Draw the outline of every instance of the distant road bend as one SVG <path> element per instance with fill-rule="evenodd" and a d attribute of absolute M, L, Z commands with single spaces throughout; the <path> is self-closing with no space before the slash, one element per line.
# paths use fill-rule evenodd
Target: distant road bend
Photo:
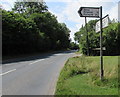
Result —
<path fill-rule="evenodd" d="M 1 77 L 2 75 L 2 95 L 54 95 L 55 88 L 58 77 L 61 69 L 64 65 L 68 58 L 73 56 L 75 55 L 74 51 L 66 51 L 62 52 L 61 52 L 53 54 L 46 54 L 35 57 L 29 58 L 28 59 L 19 61 L 19 60 L 14 62 L 8 63 L 3 64 L 2 69 L 2 74 L 0 74 Z"/>

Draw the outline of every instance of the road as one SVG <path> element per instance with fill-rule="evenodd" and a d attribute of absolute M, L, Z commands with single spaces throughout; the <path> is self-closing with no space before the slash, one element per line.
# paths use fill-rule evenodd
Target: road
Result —
<path fill-rule="evenodd" d="M 3 64 L 2 67 L 2 72 L 0 75 L 1 77 L 2 75 L 2 95 L 53 95 L 55 91 L 55 88 L 60 71 L 69 57 L 75 56 L 74 51 L 66 51 L 68 52 L 63 52 L 52 54 L 44 54 L 39 56 L 35 56 L 31 58 L 32 57 L 22 60 L 18 60 L 14 62 L 8 63 Z"/>

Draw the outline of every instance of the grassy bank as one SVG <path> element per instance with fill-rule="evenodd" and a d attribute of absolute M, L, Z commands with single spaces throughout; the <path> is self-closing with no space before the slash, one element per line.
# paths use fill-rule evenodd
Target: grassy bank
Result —
<path fill-rule="evenodd" d="M 100 58 L 98 57 L 89 57 L 81 56 L 83 57 L 78 57 L 70 58 L 66 63 L 60 74 L 57 84 L 56 90 L 55 94 L 58 95 L 118 95 L 118 56 L 105 56 L 104 59 L 104 80 L 102 83 L 100 80 Z"/>

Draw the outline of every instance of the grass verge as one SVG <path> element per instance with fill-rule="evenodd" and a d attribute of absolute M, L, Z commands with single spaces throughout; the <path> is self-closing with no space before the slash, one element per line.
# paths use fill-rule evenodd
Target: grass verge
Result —
<path fill-rule="evenodd" d="M 55 95 L 118 95 L 118 56 L 104 56 L 104 81 L 101 82 L 100 79 L 99 74 L 100 76 L 100 58 L 98 57 L 88 57 L 83 56 L 79 57 L 75 57 L 68 59 L 68 60 L 65 65 L 60 74 L 57 84 L 56 88 Z"/>

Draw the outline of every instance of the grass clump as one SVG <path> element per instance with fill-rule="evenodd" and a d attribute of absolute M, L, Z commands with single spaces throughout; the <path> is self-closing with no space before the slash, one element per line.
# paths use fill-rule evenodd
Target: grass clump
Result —
<path fill-rule="evenodd" d="M 68 60 L 65 65 L 61 72 L 58 80 L 55 94 L 58 95 L 118 95 L 118 57 L 116 56 L 105 56 L 104 59 L 104 80 L 102 81 L 100 81 L 100 58 L 98 57 L 91 57 L 93 56 L 88 57 L 84 56 L 80 56 L 82 57 L 75 57 L 68 59 Z"/>
<path fill-rule="evenodd" d="M 85 61 L 83 61 L 85 57 L 79 57 L 81 58 L 77 57 L 75 57 L 68 59 L 68 60 L 65 65 L 62 71 L 61 71 L 59 80 L 63 80 L 62 81 L 71 77 L 79 74 L 88 72 L 85 65 L 86 65 Z M 74 61 L 75 58 L 76 61 Z M 80 64 L 82 65 L 79 65 Z M 83 66 L 83 64 L 84 64 L 84 65 Z"/>

